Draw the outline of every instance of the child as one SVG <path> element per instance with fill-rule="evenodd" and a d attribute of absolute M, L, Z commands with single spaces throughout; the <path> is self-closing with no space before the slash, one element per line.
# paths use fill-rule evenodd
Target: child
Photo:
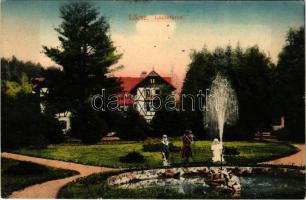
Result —
<path fill-rule="evenodd" d="M 161 150 L 163 158 L 163 166 L 165 167 L 170 166 L 170 164 L 168 160 L 169 160 L 169 153 L 170 155 L 169 146 L 169 142 L 167 136 L 168 135 L 163 135 L 162 137 L 161 144 L 162 142 L 161 146 Z"/>

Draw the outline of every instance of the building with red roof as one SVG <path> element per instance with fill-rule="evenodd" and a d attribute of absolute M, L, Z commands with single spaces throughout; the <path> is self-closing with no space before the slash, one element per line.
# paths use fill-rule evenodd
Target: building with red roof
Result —
<path fill-rule="evenodd" d="M 121 83 L 122 91 L 121 93 L 117 94 L 118 103 L 121 109 L 125 110 L 129 107 L 134 107 L 149 123 L 155 115 L 156 110 L 153 105 L 154 99 L 156 96 L 160 95 L 163 87 L 166 87 L 170 89 L 170 91 L 174 92 L 176 88 L 173 86 L 171 77 L 163 77 L 153 70 L 147 74 L 143 72 L 139 77 L 118 77 Z M 48 87 L 46 83 L 46 79 L 43 77 L 38 77 L 33 79 L 32 80 L 32 87 L 33 93 L 39 94 L 42 98 L 48 91 Z M 70 121 L 66 115 L 62 116 L 61 117 L 62 113 L 59 113 L 59 120 L 65 120 L 68 126 L 65 130 L 66 132 L 70 127 Z M 41 103 L 41 107 L 42 113 L 44 110 L 44 106 L 42 101 Z"/>
<path fill-rule="evenodd" d="M 149 122 L 151 121 L 155 114 L 155 109 L 153 105 L 154 98 L 158 95 L 160 95 L 163 87 L 167 87 L 173 92 L 176 88 L 173 86 L 171 77 L 163 77 L 153 70 L 148 74 L 144 73 L 139 77 L 119 77 L 122 85 L 123 91 L 117 96 L 120 107 L 126 110 L 130 106 L 134 106 L 139 113 Z"/>

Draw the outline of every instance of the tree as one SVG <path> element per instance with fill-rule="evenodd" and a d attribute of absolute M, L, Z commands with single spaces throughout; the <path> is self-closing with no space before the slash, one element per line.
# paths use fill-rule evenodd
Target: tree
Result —
<path fill-rule="evenodd" d="M 205 47 L 199 52 L 194 51 L 191 55 L 191 62 L 189 65 L 183 84 L 182 90 L 182 94 L 190 94 L 195 97 L 197 96 L 198 92 L 201 90 L 205 93 L 206 90 L 210 85 L 216 73 L 216 69 L 213 63 L 213 55 Z M 189 97 L 183 99 L 181 95 L 181 101 L 184 111 L 183 115 L 182 113 L 184 123 L 186 128 L 192 130 L 195 134 L 203 136 L 205 135 L 205 132 L 203 124 L 203 115 L 198 106 L 196 106 L 195 106 L 193 110 L 193 104 L 198 105 L 199 103 L 197 98 L 194 99 L 194 103 Z"/>
<path fill-rule="evenodd" d="M 272 96 L 273 92 L 271 86 L 272 77 L 274 65 L 266 55 L 259 50 L 257 46 L 243 50 L 238 46 L 234 49 L 230 46 L 223 48 L 216 48 L 212 53 L 205 48 L 199 52 L 194 52 L 191 56 L 192 60 L 187 71 L 182 90 L 182 94 L 191 94 L 196 97 L 200 90 L 205 94 L 206 89 L 210 88 L 211 83 L 217 73 L 221 73 L 227 77 L 236 91 L 239 104 L 239 122 L 233 127 L 225 126 L 225 132 L 224 137 L 230 139 L 244 139 L 252 137 L 257 130 L 263 131 L 270 126 L 272 116 L 270 109 Z M 185 117 L 189 127 L 198 135 L 204 135 L 203 118 L 203 112 L 200 111 L 198 99 L 195 97 L 195 111 L 191 111 L 191 101 L 182 102 L 185 109 Z M 206 130 L 206 136 L 217 137 L 211 130 Z"/>
<path fill-rule="evenodd" d="M 2 124 L 1 131 L 2 129 L 2 147 L 6 148 L 35 147 L 35 148 L 40 147 L 38 148 L 44 147 L 48 144 L 57 143 L 63 141 L 63 135 L 58 120 L 54 118 L 54 116 L 46 114 L 43 114 L 40 112 L 39 97 L 31 93 L 31 91 L 23 88 L 27 88 L 15 82 L 9 82 L 9 84 L 13 84 L 20 88 L 16 92 L 15 88 L 13 89 L 10 87 L 2 87 L 2 91 L 1 96 L 2 102 L 1 106 L 2 110 L 1 114 L 2 114 L 1 122 Z M 8 85 L 4 81 L 3 85 Z M 9 90 L 14 90 L 13 92 Z"/>
<path fill-rule="evenodd" d="M 1 80 L 4 81 L 11 81 L 19 83 L 21 83 L 23 74 L 24 74 L 30 79 L 39 75 L 40 75 L 43 68 L 42 67 L 38 62 L 38 64 L 34 64 L 34 63 L 29 61 L 25 62 L 18 60 L 14 55 L 11 59 L 1 58 Z"/>
<path fill-rule="evenodd" d="M 64 75 L 60 83 L 61 87 L 58 87 L 54 93 L 60 92 L 67 99 L 66 109 L 75 112 L 86 104 L 85 103 L 91 95 L 100 93 L 102 88 L 105 88 L 108 93 L 118 92 L 120 89 L 120 85 L 116 78 L 108 77 L 107 74 L 112 66 L 120 59 L 121 55 L 115 53 L 116 48 L 114 47 L 109 34 L 109 25 L 104 16 L 99 16 L 98 10 L 89 3 L 80 2 L 68 4 L 60 8 L 60 17 L 64 20 L 59 27 L 55 29 L 59 35 L 58 38 L 61 43 L 60 47 L 51 48 L 44 46 L 43 47 L 45 54 L 62 67 Z M 60 90 L 64 90 L 66 92 L 61 92 Z"/>
<path fill-rule="evenodd" d="M 78 2 L 65 5 L 60 8 L 60 16 L 63 21 L 55 30 L 59 34 L 58 38 L 61 44 L 61 46 L 50 48 L 43 45 L 44 53 L 55 62 L 62 67 L 62 74 L 49 80 L 52 86 L 46 99 L 49 106 L 55 112 L 61 110 L 71 111 L 74 117 L 74 121 L 77 121 L 82 124 L 72 123 L 72 127 L 71 134 L 79 138 L 83 138 L 86 143 L 86 136 L 94 138 L 90 142 L 96 140 L 94 136 L 99 136 L 105 129 L 97 130 L 93 127 L 99 128 L 97 121 L 101 121 L 91 108 L 89 102 L 92 95 L 99 94 L 103 88 L 106 92 L 106 96 L 119 92 L 121 88 L 119 82 L 116 78 L 108 76 L 112 66 L 117 63 L 122 55 L 115 53 L 116 48 L 114 47 L 109 34 L 109 25 L 104 16 L 100 16 L 97 9 L 89 3 L 82 2 Z M 76 129 L 84 125 L 81 132 Z M 91 123 L 90 116 L 94 116 Z M 84 136 L 79 135 L 84 133 Z"/>
<path fill-rule="evenodd" d="M 305 141 L 305 53 L 305 48 L 304 27 L 300 27 L 299 29 L 290 29 L 287 34 L 286 43 L 279 55 L 279 59 L 276 70 L 276 91 L 274 101 L 276 108 L 276 114 L 278 117 L 285 116 L 285 129 L 282 133 L 283 139 L 287 139 L 299 141 Z"/>
<path fill-rule="evenodd" d="M 33 147 L 37 148 L 45 146 L 52 143 L 57 143 L 63 141 L 63 135 L 58 120 L 51 115 L 41 113 L 39 96 L 32 93 L 32 86 L 29 80 L 31 78 L 41 75 L 42 68 L 39 64 L 35 64 L 29 61 L 25 62 L 18 60 L 15 56 L 10 59 L 1 58 L 1 78 L 2 76 L 1 85 L 1 116 L 2 114 L 1 122 L 2 126 L 1 129 L 2 133 L 1 137 L 2 141 L 2 148 L 8 148 Z"/>
<path fill-rule="evenodd" d="M 260 131 L 270 131 L 272 119 L 273 110 L 271 109 L 272 105 L 272 100 L 274 92 L 272 87 L 273 79 L 273 72 L 274 66 L 269 57 L 262 53 L 257 46 L 246 49 L 239 62 L 231 72 L 230 77 L 232 81 L 232 84 L 237 93 L 239 105 L 239 120 L 236 127 L 236 131 L 240 138 L 249 138 L 253 137 L 255 132 Z"/>
<path fill-rule="evenodd" d="M 88 144 L 94 144 L 100 141 L 102 137 L 102 136 L 106 134 L 108 129 L 108 125 L 104 119 L 100 117 L 98 112 L 92 112 L 91 108 L 88 106 L 84 106 L 83 109 L 79 109 L 79 112 L 73 114 L 71 118 L 71 135 L 81 140 L 83 143 Z"/>
<path fill-rule="evenodd" d="M 150 125 L 151 125 L 152 129 L 152 135 L 150 136 L 157 137 L 161 137 L 163 134 L 167 134 L 169 136 L 178 136 L 182 135 L 185 128 L 183 122 L 182 124 L 183 117 L 180 112 L 176 110 L 167 108 L 165 106 L 167 103 L 172 109 L 172 107 L 176 108 L 176 106 L 171 102 L 174 102 L 175 98 L 172 94 L 170 88 L 166 87 L 162 87 L 160 93 L 161 105 L 161 109 L 157 110 L 154 116 Z M 160 102 L 155 102 L 155 107 L 159 106 Z"/>

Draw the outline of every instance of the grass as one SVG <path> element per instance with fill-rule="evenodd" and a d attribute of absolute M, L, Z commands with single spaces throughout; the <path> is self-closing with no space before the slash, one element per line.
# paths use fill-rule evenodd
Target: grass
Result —
<path fill-rule="evenodd" d="M 47 181 L 61 178 L 68 177 L 73 175 L 78 174 L 78 172 L 69 170 L 57 169 L 35 164 L 30 162 L 22 162 L 10 159 L 1 158 L 1 197 L 4 198 L 8 197 L 12 192 L 22 189 L 28 186 Z"/>
<path fill-rule="evenodd" d="M 154 168 L 161 167 L 162 161 L 162 157 L 160 152 L 144 152 L 142 149 L 142 142 L 113 142 L 111 143 L 92 145 L 51 145 L 46 148 L 41 150 L 29 149 L 26 148 L 15 151 L 17 153 L 39 157 L 76 162 L 86 164 L 102 166 L 107 166 L 121 168 Z M 227 165 L 254 165 L 257 163 L 284 156 L 296 152 L 296 148 L 290 145 L 280 143 L 252 141 L 241 141 L 237 142 L 225 142 L 225 146 L 239 149 L 240 154 L 236 156 L 226 157 Z M 188 165 L 204 165 L 202 164 L 211 165 L 211 149 L 210 151 L 211 141 L 196 141 L 193 147 L 194 157 L 193 162 Z M 143 163 L 121 163 L 119 158 L 133 151 L 141 152 L 145 159 Z M 187 165 L 182 161 L 181 152 L 172 152 L 170 155 L 170 161 L 173 166 Z M 174 140 L 173 144 L 179 148 L 183 143 L 179 140 Z"/>
<path fill-rule="evenodd" d="M 218 198 L 219 199 L 225 198 L 228 199 L 232 198 L 229 193 L 219 192 L 206 192 L 200 191 L 185 193 L 179 193 L 178 191 L 166 187 L 137 189 L 123 189 L 107 185 L 106 180 L 109 176 L 114 175 L 114 173 L 110 174 L 95 174 L 85 178 L 81 178 L 67 185 L 61 189 L 58 195 L 58 198 L 73 199 L 99 199 L 103 198 L 108 199 L 210 199 L 210 198 L 214 199 Z M 267 198 L 269 199 L 274 198 L 299 199 L 303 198 L 305 189 L 303 184 L 304 180 L 303 176 L 294 177 L 296 176 L 288 176 L 284 181 L 289 184 L 293 178 L 298 179 L 301 185 L 297 187 L 291 187 L 288 184 L 288 190 L 277 189 L 272 192 L 268 191 L 272 188 L 261 189 L 261 192 L 257 192 L 256 188 L 256 184 L 248 186 L 242 186 L 243 189 L 241 198 L 247 198 L 245 199 L 256 198 Z M 244 192 L 244 187 L 254 187 L 253 191 Z"/>

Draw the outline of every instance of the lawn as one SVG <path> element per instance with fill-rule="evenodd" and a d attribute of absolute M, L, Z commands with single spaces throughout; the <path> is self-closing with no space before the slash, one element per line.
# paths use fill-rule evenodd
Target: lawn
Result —
<path fill-rule="evenodd" d="M 69 170 L 57 169 L 36 164 L 28 162 L 22 162 L 5 158 L 1 158 L 1 197 L 4 198 L 8 197 L 12 192 L 22 189 L 28 186 L 47 181 L 61 178 L 68 177 L 73 175 L 78 174 L 78 172 Z"/>
<path fill-rule="evenodd" d="M 162 157 L 160 152 L 144 152 L 142 149 L 142 142 L 114 142 L 110 143 L 93 145 L 51 145 L 46 148 L 41 150 L 29 149 L 24 148 L 15 152 L 17 153 L 46 158 L 62 160 L 85 164 L 125 168 L 152 168 L 161 167 L 162 161 Z M 282 157 L 282 156 L 287 155 L 296 151 L 295 147 L 285 144 L 270 142 L 248 141 L 241 141 L 237 142 L 225 142 L 225 147 L 237 148 L 240 153 L 235 156 L 225 156 L 228 165 L 254 165 L 259 162 L 265 161 L 274 158 Z M 202 164 L 211 165 L 211 150 L 210 152 L 211 141 L 196 141 L 193 148 L 194 156 L 193 162 L 188 165 L 204 165 Z M 145 161 L 142 163 L 123 163 L 119 160 L 121 156 L 123 156 L 132 151 L 136 151 L 141 153 L 145 157 Z M 172 152 L 170 156 L 170 161 L 173 166 L 187 165 L 182 161 L 181 154 L 178 150 L 177 152 Z M 179 147 L 183 144 L 179 139 L 172 142 L 175 146 Z"/>

